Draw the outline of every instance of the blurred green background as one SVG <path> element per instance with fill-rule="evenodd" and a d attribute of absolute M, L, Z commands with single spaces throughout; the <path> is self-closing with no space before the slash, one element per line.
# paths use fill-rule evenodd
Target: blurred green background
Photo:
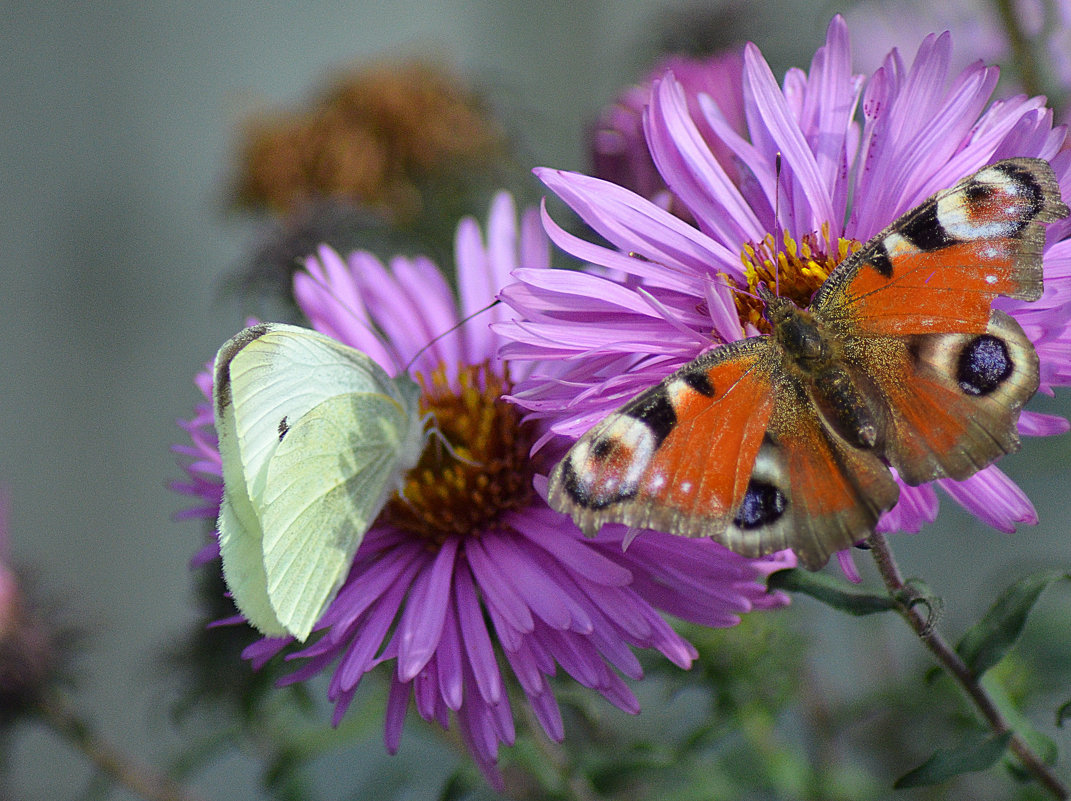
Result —
<path fill-rule="evenodd" d="M 242 215 L 225 210 L 239 123 L 250 110 L 305 100 L 331 70 L 378 56 L 432 54 L 453 65 L 491 98 L 535 164 L 585 170 L 585 126 L 623 85 L 641 76 L 666 30 L 679 37 L 697 15 L 694 3 L 647 0 L 535 3 L 519 0 L 266 3 L 150 2 L 0 3 L 0 411 L 0 480 L 11 496 L 10 528 L 14 561 L 30 570 L 38 592 L 55 599 L 92 639 L 78 663 L 82 704 L 114 743 L 145 761 L 163 765 L 183 744 L 167 716 L 175 691 L 159 656 L 197 620 L 188 559 L 203 539 L 200 525 L 169 520 L 185 504 L 166 484 L 180 475 L 168 446 L 182 438 L 175 424 L 199 399 L 192 376 L 253 309 L 222 290 L 250 245 L 251 227 Z M 949 603 L 941 625 L 960 633 L 1011 578 L 1034 564 L 1071 564 L 1067 498 L 1071 447 L 1065 438 L 1036 442 L 1003 464 L 1034 498 L 1042 523 L 1011 536 L 993 532 L 946 504 L 937 528 L 892 540 L 906 573 L 923 575 Z M 916 664 L 918 647 L 898 620 L 847 619 L 804 599 L 783 614 L 814 644 L 811 669 L 828 693 L 858 693 L 884 673 Z M 347 758 L 322 761 L 325 783 L 387 793 L 410 772 L 426 778 L 427 794 L 408 790 L 398 798 L 432 798 L 454 758 L 411 716 L 399 757 L 387 757 L 375 732 Z M 806 66 L 837 6 L 800 0 L 728 6 L 722 36 L 759 43 L 778 76 L 790 65 Z M 90 779 L 90 767 L 52 734 L 24 726 L 12 738 L 5 791 L 17 799 L 63 799 Z M 261 797 L 255 760 L 232 754 L 192 782 L 203 796 L 239 801 Z M 652 726 L 672 711 L 640 692 Z M 1032 408 L 1071 411 L 1066 394 L 1056 402 L 1040 398 Z M 913 47 L 929 28 L 907 28 L 901 40 Z M 874 55 L 857 34 L 854 44 L 869 69 Z M 1071 739 L 1061 732 L 1058 742 L 1066 755 Z M 956 48 L 971 55 L 970 34 Z"/>

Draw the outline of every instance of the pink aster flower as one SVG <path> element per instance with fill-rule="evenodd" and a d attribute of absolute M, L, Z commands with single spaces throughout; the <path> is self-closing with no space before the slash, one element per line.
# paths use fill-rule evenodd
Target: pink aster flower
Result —
<path fill-rule="evenodd" d="M 511 341 L 502 351 L 508 359 L 548 362 L 517 387 L 513 397 L 554 434 L 575 439 L 610 412 L 712 346 L 754 334 L 760 311 L 726 286 L 726 277 L 742 287 L 772 278 L 773 236 L 785 237 L 778 274 L 781 291 L 805 306 L 820 282 L 848 252 L 935 192 L 989 163 L 1016 155 L 1050 160 L 1066 197 L 1071 193 L 1071 153 L 1063 149 L 1064 129 L 1054 128 L 1043 98 L 1020 96 L 990 102 L 998 71 L 979 63 L 950 75 L 951 37 L 926 36 L 909 66 L 895 49 L 869 78 L 852 73 L 847 26 L 836 16 L 808 71 L 790 69 L 780 86 L 756 46 L 745 46 L 740 86 L 748 132 L 741 136 L 716 100 L 699 94 L 697 112 L 680 80 L 668 73 L 655 85 L 643 120 L 648 146 L 666 186 L 691 214 L 692 225 L 626 188 L 593 177 L 551 169 L 536 170 L 538 176 L 612 246 L 597 245 L 569 234 L 544 214 L 544 227 L 557 246 L 594 267 L 585 271 L 550 273 L 522 268 L 501 296 L 519 315 L 496 329 Z M 1000 299 L 1000 306 L 1018 319 L 1041 357 L 1042 392 L 1071 382 L 1071 303 L 1069 222 L 1048 225 L 1044 257 L 1045 295 L 1034 304 Z M 990 466 L 964 482 L 937 481 L 956 502 L 998 530 L 1012 531 L 1017 523 L 1037 521 L 1030 499 L 996 466 Z M 933 486 L 904 487 L 899 504 L 879 522 L 879 531 L 916 531 L 937 514 L 938 498 Z M 1046 435 L 1068 430 L 1062 418 L 1024 411 L 1018 426 L 1025 435 Z M 726 170 L 704 131 L 713 131 L 741 168 L 736 175 Z"/>
<path fill-rule="evenodd" d="M 681 667 L 689 667 L 697 652 L 666 623 L 659 610 L 708 626 L 733 626 L 742 612 L 782 605 L 788 599 L 764 589 L 767 574 L 795 564 L 790 554 L 757 561 L 742 558 L 711 542 L 689 542 L 667 536 L 645 538 L 623 553 L 620 536 L 583 537 L 568 518 L 549 509 L 531 485 L 539 459 L 530 457 L 535 431 L 501 395 L 512 387 L 513 366 L 496 357 L 502 341 L 479 317 L 436 339 L 488 304 L 516 268 L 548 274 L 549 249 L 535 212 L 523 215 L 519 228 L 511 197 L 501 194 L 492 205 L 485 241 L 475 220 L 462 221 L 455 240 L 459 302 L 436 266 L 424 258 L 395 258 L 388 267 L 366 252 L 344 258 L 325 247 L 295 277 L 295 298 L 315 329 L 366 352 L 393 375 L 408 364 L 425 389 L 422 402 L 458 459 L 433 437 L 420 463 L 406 478 L 403 498 L 393 498 L 363 540 L 344 585 L 315 627 L 311 644 L 298 647 L 290 638 L 261 639 L 244 653 L 258 669 L 281 651 L 301 664 L 284 682 L 298 682 L 327 671 L 335 724 L 343 717 L 364 675 L 378 668 L 391 676 L 384 735 L 389 752 L 397 749 L 410 700 L 421 717 L 447 727 L 455 721 L 477 764 L 494 785 L 502 786 L 496 765 L 499 744 L 515 739 L 510 690 L 515 685 L 550 738 L 564 737 L 563 722 L 549 680 L 559 669 L 625 711 L 638 712 L 638 703 L 622 677 L 640 679 L 642 670 L 632 648 L 653 648 Z M 198 500 L 189 515 L 210 517 L 220 498 L 219 460 L 211 430 L 211 411 L 201 406 L 185 427 L 193 442 L 181 450 L 189 479 L 176 488 Z M 501 305 L 483 314 L 505 323 L 510 311 Z M 208 399 L 210 377 L 197 381 Z"/>

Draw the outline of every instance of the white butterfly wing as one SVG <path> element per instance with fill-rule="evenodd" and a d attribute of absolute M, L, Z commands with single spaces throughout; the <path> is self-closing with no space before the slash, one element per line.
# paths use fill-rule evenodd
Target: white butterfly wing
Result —
<path fill-rule="evenodd" d="M 332 397 L 312 409 L 287 432 L 269 464 L 263 499 L 263 557 L 270 603 L 282 625 L 298 639 L 304 641 L 345 578 L 357 548 L 404 471 L 412 467 L 420 453 L 406 457 L 406 444 L 414 418 L 396 401 L 384 394 L 354 393 Z"/>
<path fill-rule="evenodd" d="M 218 523 L 224 575 L 238 609 L 260 632 L 273 637 L 295 632 L 283 619 L 302 618 L 312 591 L 294 595 L 282 589 L 290 580 L 284 561 L 275 561 L 272 576 L 266 571 L 266 539 L 280 559 L 291 547 L 287 539 L 300 533 L 294 525 L 266 530 L 264 493 L 272 460 L 292 427 L 325 402 L 343 396 L 368 396 L 381 398 L 388 404 L 365 404 L 367 414 L 387 413 L 387 427 L 399 433 L 386 441 L 379 441 L 375 449 L 394 448 L 399 464 L 384 472 L 389 479 L 416 463 L 423 441 L 417 405 L 419 390 L 409 377 L 392 380 L 369 356 L 314 331 L 284 324 L 262 324 L 245 329 L 226 343 L 218 353 L 215 365 L 215 414 L 226 489 Z M 342 522 L 334 531 L 320 535 L 319 543 L 353 537 Z M 365 532 L 385 499 L 386 491 L 381 489 L 368 509 L 375 506 L 359 536 Z M 284 606 L 279 607 L 268 590 L 269 580 L 282 594 Z M 316 505 L 319 496 L 297 497 L 291 503 Z M 321 552 L 304 556 L 314 562 L 325 558 Z M 343 413 L 337 424 L 346 425 L 353 414 Z M 344 575 L 327 582 L 335 587 Z M 301 490 L 309 485 L 295 483 L 296 491 Z M 336 459 L 341 459 L 340 445 L 336 445 Z M 338 519 L 329 514 L 324 519 L 329 523 Z"/>
<path fill-rule="evenodd" d="M 255 627 L 267 636 L 284 636 L 287 632 L 272 608 L 266 590 L 266 578 L 262 556 L 262 533 L 259 519 L 249 498 L 239 452 L 233 406 L 229 403 L 221 407 L 218 395 L 214 404 L 216 410 L 216 423 L 224 482 L 224 493 L 217 522 L 217 527 L 225 578 L 237 607 Z"/>

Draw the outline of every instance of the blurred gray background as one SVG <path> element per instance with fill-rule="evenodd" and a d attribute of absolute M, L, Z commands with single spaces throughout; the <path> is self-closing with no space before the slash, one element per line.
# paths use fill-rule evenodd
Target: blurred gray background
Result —
<path fill-rule="evenodd" d="M 158 655 L 195 621 L 187 561 L 203 539 L 200 524 L 170 522 L 184 501 L 166 488 L 180 474 L 168 447 L 183 437 L 173 421 L 188 416 L 199 396 L 191 377 L 240 326 L 247 311 L 220 289 L 250 243 L 251 227 L 239 216 L 225 214 L 225 190 L 239 122 L 249 109 L 305 100 L 332 68 L 381 55 L 437 53 L 514 109 L 513 129 L 524 131 L 534 163 L 584 170 L 584 129 L 596 110 L 642 70 L 659 13 L 687 8 L 680 2 L 533 2 L 522 0 L 266 3 L 151 0 L 84 4 L 0 2 L 0 408 L 0 482 L 11 496 L 10 535 L 14 560 L 34 574 L 37 591 L 54 598 L 93 635 L 79 667 L 82 706 L 116 744 L 145 761 L 163 764 L 181 745 L 166 716 L 171 699 Z M 1043 524 L 1009 536 L 986 530 L 945 504 L 944 530 L 895 541 L 907 573 L 921 573 L 951 601 L 945 622 L 955 632 L 993 595 L 991 580 L 1040 553 L 1055 564 L 1071 562 L 1067 533 L 1068 438 L 1035 443 L 1005 464 L 1035 499 Z M 70 798 L 92 775 L 86 762 L 48 732 L 22 726 L 11 740 L 9 792 L 14 799 Z M 806 65 L 834 7 L 800 2 L 750 4 L 745 34 L 771 55 L 777 73 L 790 64 Z M 786 613 L 818 631 L 831 686 L 852 684 L 846 666 L 875 642 L 886 623 L 849 620 L 802 601 Z M 399 758 L 385 757 L 377 734 L 345 769 L 360 773 L 425 770 L 433 789 L 451 765 L 417 761 L 423 749 L 412 716 Z M 233 801 L 260 797 L 253 760 L 231 755 L 192 785 L 205 797 Z M 893 624 L 880 638 L 910 649 L 909 633 Z M 1037 408 L 1059 408 L 1043 398 Z"/>

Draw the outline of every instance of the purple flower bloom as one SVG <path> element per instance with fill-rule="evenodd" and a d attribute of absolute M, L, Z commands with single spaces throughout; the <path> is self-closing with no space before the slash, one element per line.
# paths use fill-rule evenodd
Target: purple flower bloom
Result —
<path fill-rule="evenodd" d="M 717 102 L 700 94 L 696 113 L 683 85 L 670 73 L 655 85 L 643 120 L 648 146 L 666 186 L 691 214 L 693 226 L 632 191 L 596 178 L 552 169 L 536 170 L 542 181 L 613 246 L 603 247 L 568 234 L 544 213 L 544 228 L 559 247 L 596 268 L 553 274 L 521 268 L 501 297 L 518 312 L 518 319 L 496 327 L 511 342 L 502 351 L 510 360 L 540 360 L 545 365 L 518 385 L 513 397 L 554 433 L 575 439 L 612 410 L 712 346 L 755 333 L 759 309 L 728 289 L 726 277 L 743 288 L 778 274 L 781 291 L 804 305 L 829 271 L 855 247 L 938 190 L 989 163 L 1012 156 L 1035 156 L 1051 161 L 1066 198 L 1071 194 L 1071 152 L 1061 149 L 1064 140 L 1042 98 L 1014 97 L 989 103 L 997 71 L 978 62 L 950 78 L 951 36 L 926 36 L 909 67 L 894 49 L 869 79 L 852 73 L 847 26 L 836 16 L 808 71 L 789 70 L 780 87 L 756 46 L 746 45 L 741 80 L 747 136 L 740 135 Z M 1041 355 L 1042 392 L 1071 382 L 1071 242 L 1065 239 L 1071 226 L 1065 219 L 1048 227 L 1044 256 L 1045 294 L 1034 304 L 1000 298 L 999 305 L 1018 319 Z M 955 501 L 989 524 L 1006 531 L 1037 518 L 1028 498 L 994 465 L 963 482 L 938 481 Z M 901 502 L 880 521 L 878 529 L 915 531 L 935 518 L 938 502 L 932 486 L 901 487 Z M 1024 411 L 1018 427 L 1025 435 L 1046 435 L 1068 430 L 1064 419 Z M 728 173 L 710 145 L 706 126 L 731 152 L 739 174 Z M 773 238 L 783 236 L 779 268 L 773 271 Z"/>
<path fill-rule="evenodd" d="M 643 116 L 655 81 L 668 71 L 673 73 L 684 90 L 689 108 L 705 141 L 723 167 L 731 173 L 736 169 L 731 152 L 705 123 L 700 115 L 699 96 L 704 93 L 717 104 L 733 129 L 742 134 L 746 129 L 740 78 L 743 66 L 743 50 L 730 50 L 702 60 L 670 55 L 662 59 L 640 85 L 629 86 L 620 93 L 614 102 L 601 111 L 592 131 L 590 146 L 594 176 L 623 186 L 678 214 L 688 213 L 676 202 L 654 164 L 644 135 Z"/>
<path fill-rule="evenodd" d="M 369 253 L 354 253 L 346 260 L 324 247 L 295 278 L 295 298 L 316 329 L 366 352 L 393 374 L 410 361 L 424 388 L 423 408 L 431 413 L 457 459 L 433 437 L 419 465 L 407 477 L 403 496 L 392 499 L 360 545 L 346 582 L 313 631 L 321 635 L 297 651 L 291 638 L 262 639 L 246 650 L 255 668 L 282 652 L 304 664 L 284 680 L 297 683 L 329 669 L 336 724 L 345 713 L 364 674 L 387 662 L 391 678 L 386 717 L 386 746 L 396 751 L 410 698 L 420 716 L 449 727 L 452 716 L 476 761 L 493 785 L 502 785 L 496 766 L 498 747 L 515 739 L 506 666 L 548 736 L 560 741 L 564 726 L 549 680 L 560 668 L 625 711 L 638 712 L 638 703 L 621 676 L 640 679 L 641 667 L 630 647 L 655 648 L 677 665 L 688 668 L 697 652 L 667 624 L 657 610 L 710 626 L 733 626 L 742 612 L 785 604 L 784 595 L 765 592 L 764 579 L 772 571 L 795 565 L 791 555 L 758 560 L 742 558 L 711 542 L 652 535 L 623 552 L 621 535 L 585 539 L 567 518 L 550 510 L 534 490 L 533 426 L 522 424 L 517 407 L 501 399 L 516 371 L 496 356 L 502 341 L 483 322 L 473 321 L 440 338 L 434 338 L 489 303 L 515 268 L 548 274 L 549 250 L 536 213 L 525 214 L 518 229 L 512 198 L 501 194 L 492 205 L 486 243 L 475 220 L 463 220 L 457 232 L 456 257 L 460 305 L 436 266 L 424 258 L 395 258 L 387 268 Z M 210 516 L 220 497 L 219 460 L 210 430 L 211 413 L 201 407 L 185 427 L 194 443 L 181 449 L 189 480 L 177 489 L 199 499 L 190 516 Z M 485 314 L 504 323 L 510 311 L 500 305 Z M 198 381 L 208 398 L 210 377 Z"/>

